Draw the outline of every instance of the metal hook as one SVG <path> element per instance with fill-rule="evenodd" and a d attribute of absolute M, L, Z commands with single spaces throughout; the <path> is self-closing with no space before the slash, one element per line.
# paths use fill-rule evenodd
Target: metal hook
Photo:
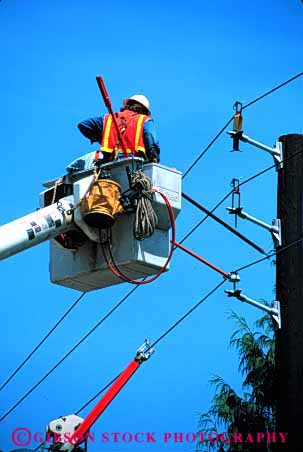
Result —
<path fill-rule="evenodd" d="M 237 210 L 240 209 L 241 205 L 241 199 L 240 184 L 240 180 L 236 178 L 233 178 L 231 181 L 230 185 L 233 187 L 232 196 L 232 208 L 233 210 Z M 238 222 L 238 216 L 239 215 L 235 214 L 235 228 L 237 228 Z M 237 197 L 237 201 L 236 203 L 236 199 Z"/>
<path fill-rule="evenodd" d="M 233 108 L 236 112 L 237 113 L 242 113 L 243 105 L 241 102 L 237 101 L 236 101 L 233 106 Z"/>

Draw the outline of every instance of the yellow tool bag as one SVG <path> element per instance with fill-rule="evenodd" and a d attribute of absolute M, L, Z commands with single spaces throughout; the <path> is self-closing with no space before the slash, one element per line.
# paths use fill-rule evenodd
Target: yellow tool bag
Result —
<path fill-rule="evenodd" d="M 112 227 L 118 214 L 122 213 L 123 209 L 119 200 L 121 192 L 121 187 L 117 182 L 107 179 L 101 179 L 95 181 L 86 197 L 85 196 L 81 203 L 81 210 L 85 221 L 89 226 L 104 229 Z"/>

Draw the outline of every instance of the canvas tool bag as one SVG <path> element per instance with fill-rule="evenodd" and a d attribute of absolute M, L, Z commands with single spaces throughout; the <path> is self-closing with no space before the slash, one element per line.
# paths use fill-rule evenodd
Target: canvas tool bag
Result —
<path fill-rule="evenodd" d="M 121 192 L 121 188 L 118 183 L 109 179 L 98 179 L 93 184 L 88 194 L 81 202 L 81 210 L 85 221 L 89 226 L 103 229 L 112 227 L 116 218 L 123 210 L 119 200 Z"/>

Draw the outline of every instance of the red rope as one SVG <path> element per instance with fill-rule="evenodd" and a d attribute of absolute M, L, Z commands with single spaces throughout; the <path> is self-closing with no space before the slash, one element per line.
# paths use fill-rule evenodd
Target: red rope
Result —
<path fill-rule="evenodd" d="M 171 245 L 169 254 L 167 259 L 163 266 L 156 275 L 148 279 L 142 280 L 134 280 L 128 277 L 122 273 L 115 263 L 110 249 L 109 250 L 112 263 L 110 263 L 108 259 L 103 248 L 103 254 L 109 268 L 112 272 L 116 276 L 124 281 L 132 284 L 141 285 L 147 284 L 152 282 L 156 280 L 166 269 L 172 257 L 173 253 L 175 249 L 176 237 L 176 233 L 175 218 L 174 214 L 173 209 L 167 197 L 161 192 L 154 188 L 152 191 L 158 193 L 163 199 L 166 205 L 169 214 L 172 230 Z"/>

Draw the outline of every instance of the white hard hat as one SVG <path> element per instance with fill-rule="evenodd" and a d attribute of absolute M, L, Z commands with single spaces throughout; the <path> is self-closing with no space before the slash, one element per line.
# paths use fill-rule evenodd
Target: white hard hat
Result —
<path fill-rule="evenodd" d="M 149 101 L 146 96 L 145 96 L 141 94 L 136 94 L 124 100 L 124 105 L 128 105 L 126 104 L 130 101 L 134 101 L 142 105 L 143 106 L 150 112 L 150 105 Z"/>

